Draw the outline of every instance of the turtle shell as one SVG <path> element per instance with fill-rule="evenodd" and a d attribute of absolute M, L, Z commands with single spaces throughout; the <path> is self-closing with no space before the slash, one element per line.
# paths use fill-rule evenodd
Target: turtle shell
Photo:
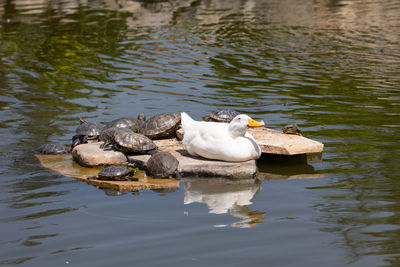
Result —
<path fill-rule="evenodd" d="M 287 125 L 282 128 L 282 132 L 286 134 L 289 134 L 298 135 L 302 136 L 303 134 L 299 127 L 295 124 L 290 124 L 288 125 Z"/>
<path fill-rule="evenodd" d="M 82 119 L 80 119 L 80 124 L 76 129 L 75 131 L 77 135 L 83 136 L 87 136 L 88 139 L 96 139 L 99 135 L 102 129 L 97 123 L 88 122 Z"/>
<path fill-rule="evenodd" d="M 104 130 L 112 127 L 125 128 L 131 129 L 131 130 L 138 133 L 144 123 L 145 119 L 144 113 L 140 113 L 142 114 L 139 114 L 138 118 L 130 117 L 124 117 L 116 119 L 106 124 L 106 126 L 102 129 Z"/>
<path fill-rule="evenodd" d="M 128 178 L 129 176 L 134 174 L 134 170 L 130 170 L 122 166 L 108 166 L 98 173 L 97 178 L 97 179 L 106 180 L 128 180 Z"/>
<path fill-rule="evenodd" d="M 99 141 L 103 141 L 105 143 L 104 146 L 108 145 L 109 143 L 110 145 L 113 143 L 113 139 L 114 135 L 118 132 L 127 130 L 128 131 L 133 131 L 127 128 L 109 127 L 111 128 L 104 128 L 100 133 L 99 137 Z M 121 130 L 121 129 L 125 129 L 126 130 Z"/>
<path fill-rule="evenodd" d="M 147 162 L 147 169 L 148 173 L 151 177 L 158 178 L 167 178 L 171 176 L 174 176 L 178 167 L 179 163 L 179 162 L 171 153 L 167 152 L 157 152 L 151 156 Z"/>
<path fill-rule="evenodd" d="M 181 119 L 181 115 L 176 113 L 163 113 L 154 116 L 145 122 L 141 130 L 141 133 L 151 139 L 154 139 L 161 136 L 169 134 L 174 133 L 179 125 Z"/>
<path fill-rule="evenodd" d="M 227 110 L 220 110 L 211 112 L 208 116 L 207 116 L 202 119 L 207 120 L 221 122 L 226 122 L 228 123 L 234 118 L 241 113 L 231 110 L 225 109 Z"/>
<path fill-rule="evenodd" d="M 49 143 L 47 144 L 41 145 L 41 146 L 33 151 L 35 155 L 36 154 L 65 154 L 70 152 L 68 148 L 60 144 L 53 143 Z"/>
<path fill-rule="evenodd" d="M 117 150 L 127 153 L 145 153 L 148 151 L 156 149 L 156 145 L 152 140 L 145 136 L 141 134 L 135 133 L 131 130 L 126 128 L 122 128 L 112 127 L 102 132 L 100 136 L 100 140 L 104 141 L 104 145 L 101 147 L 105 147 L 109 144 L 113 145 Z"/>

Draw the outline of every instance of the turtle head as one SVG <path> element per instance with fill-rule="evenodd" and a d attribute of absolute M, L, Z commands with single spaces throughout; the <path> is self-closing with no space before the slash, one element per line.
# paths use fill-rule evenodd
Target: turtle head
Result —
<path fill-rule="evenodd" d="M 140 121 L 145 121 L 146 120 L 146 116 L 145 113 L 141 112 L 140 114 L 139 112 L 137 119 Z"/>

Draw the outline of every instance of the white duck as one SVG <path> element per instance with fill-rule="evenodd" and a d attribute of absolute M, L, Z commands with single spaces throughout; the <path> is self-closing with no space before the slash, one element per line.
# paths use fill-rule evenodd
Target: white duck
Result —
<path fill-rule="evenodd" d="M 183 139 L 183 143 L 187 151 L 194 156 L 199 156 L 210 159 L 214 159 L 226 161 L 245 161 L 254 159 L 258 159 L 261 155 L 261 149 L 255 141 L 253 136 L 247 132 L 248 127 L 257 127 L 264 126 L 264 122 L 258 122 L 243 114 L 237 116 L 229 123 L 196 121 L 184 112 L 181 112 L 181 122 L 184 135 Z"/>

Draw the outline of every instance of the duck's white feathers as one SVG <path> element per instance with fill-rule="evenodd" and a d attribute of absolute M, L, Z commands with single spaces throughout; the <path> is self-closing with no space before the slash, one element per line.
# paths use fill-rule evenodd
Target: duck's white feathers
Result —
<path fill-rule="evenodd" d="M 195 156 L 201 156 L 210 159 L 215 159 L 227 161 L 243 161 L 260 158 L 261 150 L 255 141 L 252 135 L 247 132 L 247 125 L 244 136 L 234 136 L 229 126 L 229 123 L 213 122 L 196 121 L 184 112 L 182 112 L 181 117 L 182 128 L 184 133 L 183 143 L 189 153 Z"/>

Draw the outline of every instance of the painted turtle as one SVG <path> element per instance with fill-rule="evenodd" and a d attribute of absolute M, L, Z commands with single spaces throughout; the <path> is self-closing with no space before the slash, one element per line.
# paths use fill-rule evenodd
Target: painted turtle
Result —
<path fill-rule="evenodd" d="M 150 176 L 156 178 L 168 178 L 176 175 L 177 170 L 179 163 L 179 162 L 171 153 L 167 152 L 157 152 L 151 156 L 147 162 L 147 171 Z"/>
<path fill-rule="evenodd" d="M 157 148 L 155 144 L 152 140 L 145 136 L 141 134 L 135 133 L 132 130 L 125 128 L 112 127 L 102 132 L 100 136 L 100 140 L 104 142 L 100 147 L 105 148 L 111 145 L 116 149 L 122 152 L 129 153 L 146 153 L 153 150 Z"/>
<path fill-rule="evenodd" d="M 132 177 L 135 173 L 135 169 L 129 169 L 123 166 L 113 165 L 109 166 L 108 166 L 98 173 L 97 176 L 89 177 L 86 179 L 110 180 L 119 181 L 138 181 L 138 178 Z"/>
<path fill-rule="evenodd" d="M 87 143 L 89 139 L 90 140 L 94 140 L 98 139 L 99 136 L 102 129 L 97 123 L 88 122 L 82 119 L 80 119 L 80 125 L 76 128 L 75 133 L 76 131 L 76 135 L 73 136 L 72 141 L 72 148 L 80 144 Z"/>
<path fill-rule="evenodd" d="M 160 114 L 154 116 L 145 122 L 142 127 L 140 133 L 141 133 L 151 139 L 154 139 L 166 135 L 174 133 L 178 127 L 180 123 L 181 118 L 180 114 L 174 113 L 167 113 L 169 112 Z"/>
<path fill-rule="evenodd" d="M 241 113 L 238 112 L 233 110 L 223 109 L 225 110 L 220 110 L 214 111 L 203 117 L 203 120 L 206 121 L 224 122 L 229 123 L 234 118 Z"/>
<path fill-rule="evenodd" d="M 65 154 L 70 153 L 70 148 L 64 146 L 64 145 L 53 143 L 49 143 L 47 144 L 41 145 L 41 146 L 33 151 L 34 154 Z"/>
<path fill-rule="evenodd" d="M 145 122 L 146 117 L 144 113 L 140 113 L 137 118 L 131 117 L 124 117 L 116 119 L 106 124 L 106 126 L 102 129 L 104 130 L 108 129 L 112 127 L 125 128 L 131 129 L 134 132 L 138 133 L 142 127 Z"/>
<path fill-rule="evenodd" d="M 287 125 L 282 128 L 282 132 L 286 134 L 289 134 L 298 135 L 302 136 L 303 134 L 299 127 L 295 124 L 290 124 L 288 125 Z"/>

